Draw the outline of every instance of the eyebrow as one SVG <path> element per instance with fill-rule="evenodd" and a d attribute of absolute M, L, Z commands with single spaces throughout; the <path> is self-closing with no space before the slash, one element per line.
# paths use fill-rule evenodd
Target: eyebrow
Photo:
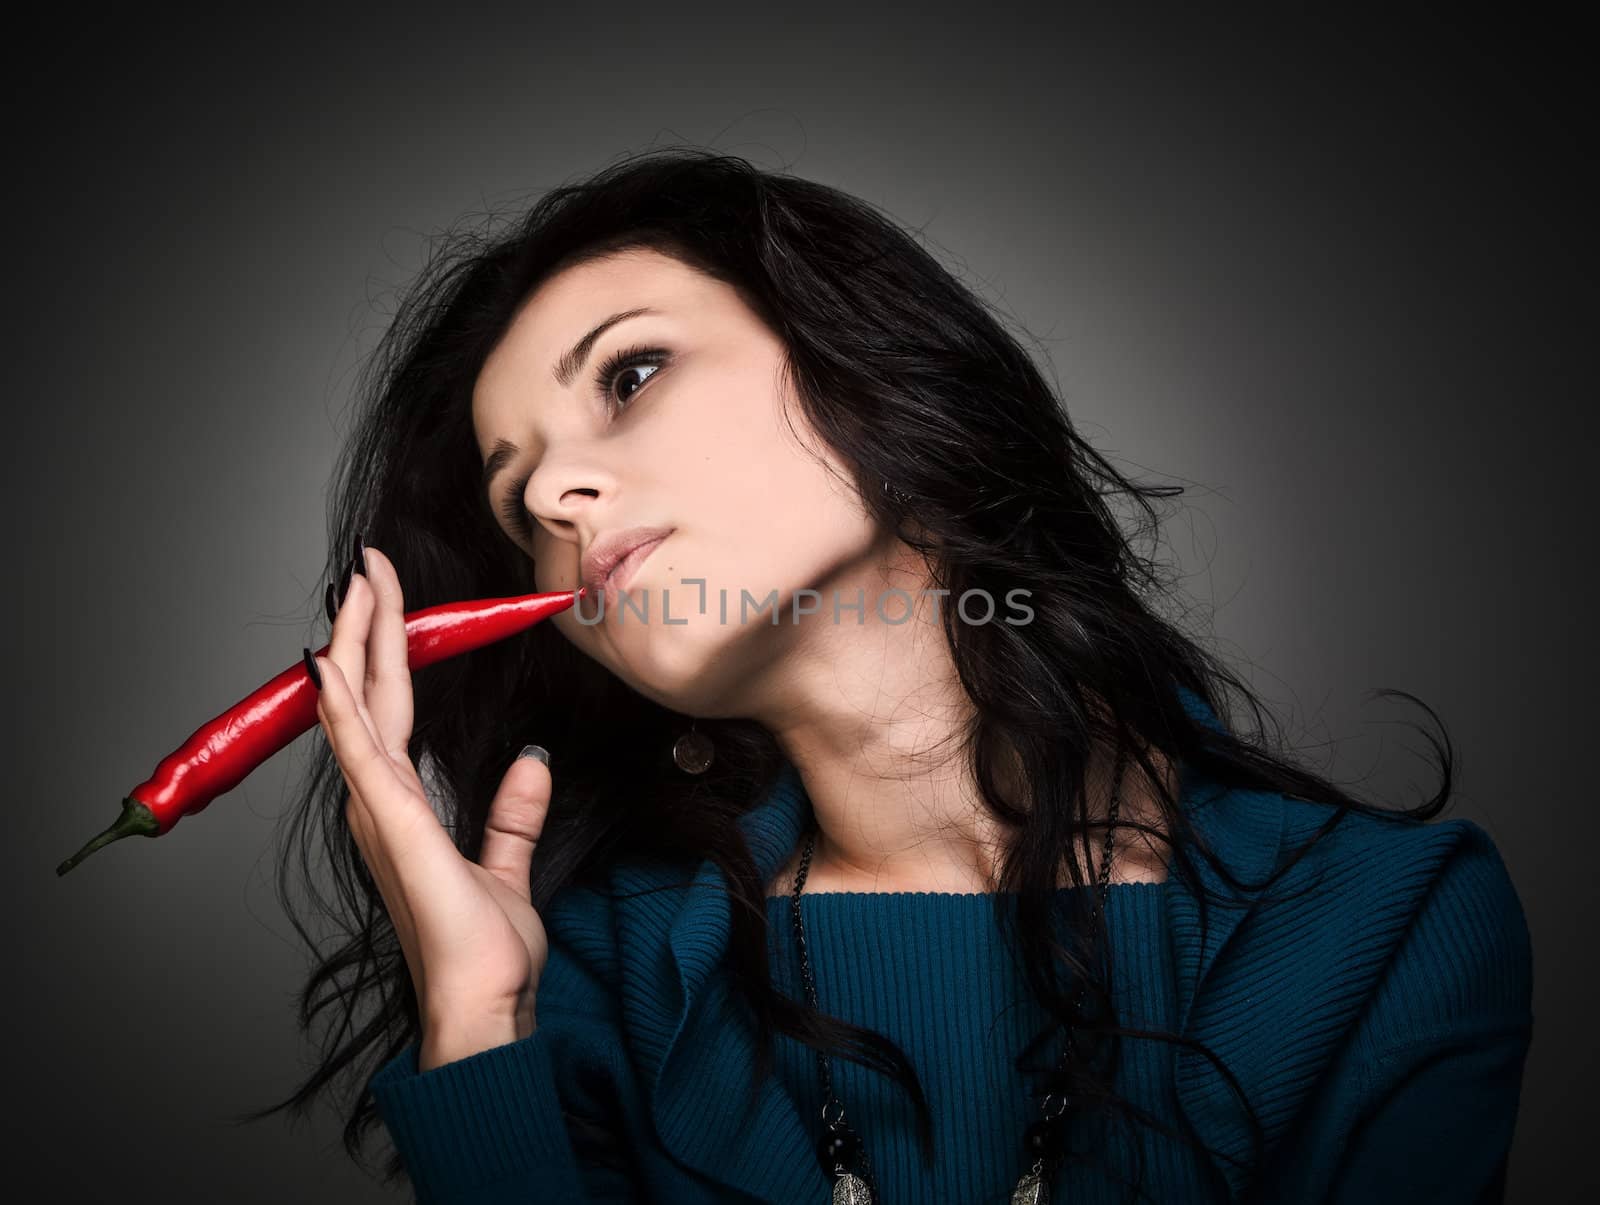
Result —
<path fill-rule="evenodd" d="M 600 322 L 574 344 L 572 348 L 559 358 L 554 365 L 553 374 L 558 386 L 567 389 L 582 368 L 599 337 L 614 325 L 637 316 L 660 314 L 660 310 L 647 306 L 617 312 Z M 483 467 L 480 489 L 487 493 L 494 479 L 522 450 L 514 443 L 503 438 L 497 440 Z"/>

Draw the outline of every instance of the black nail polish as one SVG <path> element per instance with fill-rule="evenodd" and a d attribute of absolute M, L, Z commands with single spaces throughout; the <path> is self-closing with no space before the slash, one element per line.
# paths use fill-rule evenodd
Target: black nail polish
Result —
<path fill-rule="evenodd" d="M 303 647 L 303 653 L 308 675 L 316 689 L 320 692 L 322 688 L 322 679 L 314 657 L 309 647 Z"/>
<path fill-rule="evenodd" d="M 325 607 L 330 623 L 335 622 L 338 604 L 338 594 L 334 583 L 330 581 L 327 585 L 325 592 Z"/>
<path fill-rule="evenodd" d="M 339 588 L 337 598 L 338 606 L 342 605 L 348 593 L 355 569 L 355 561 L 351 560 L 345 568 Z"/>
<path fill-rule="evenodd" d="M 358 533 L 355 542 L 355 558 L 354 567 L 356 572 L 361 572 L 365 577 L 365 547 L 362 533 Z"/>

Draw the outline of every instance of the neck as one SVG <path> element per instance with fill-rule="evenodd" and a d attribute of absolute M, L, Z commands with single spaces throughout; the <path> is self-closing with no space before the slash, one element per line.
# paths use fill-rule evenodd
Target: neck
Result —
<path fill-rule="evenodd" d="M 919 594 L 920 603 L 911 620 L 897 625 L 819 625 L 824 637 L 815 645 L 793 650 L 787 693 L 761 715 L 803 780 L 819 829 L 806 883 L 806 891 L 991 893 L 997 890 L 1004 851 L 1015 835 L 991 814 L 972 773 L 964 736 L 974 711 L 956 674 L 935 605 L 939 600 Z M 1121 826 L 1116 832 L 1111 882 L 1160 881 L 1167 877 L 1162 844 Z M 1161 829 L 1159 800 L 1130 754 L 1119 794 L 1119 822 L 1137 821 Z M 1098 748 L 1091 753 L 1085 781 L 1090 818 L 1106 816 L 1115 761 L 1110 749 Z M 1084 882 L 1097 882 L 1104 830 L 1093 831 L 1089 863 L 1076 851 Z M 768 885 L 768 895 L 791 892 L 801 850 L 797 849 Z M 1025 801 L 1020 770 L 1012 759 L 999 786 L 1007 801 Z M 1156 750 L 1149 751 L 1154 766 L 1176 798 L 1176 771 Z M 1060 886 L 1072 884 L 1064 866 Z"/>

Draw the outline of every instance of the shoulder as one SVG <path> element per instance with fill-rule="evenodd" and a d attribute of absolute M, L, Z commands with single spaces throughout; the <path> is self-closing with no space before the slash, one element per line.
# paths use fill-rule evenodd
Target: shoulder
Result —
<path fill-rule="evenodd" d="M 1392 899 L 1403 903 L 1406 920 L 1433 925 L 1456 923 L 1476 929 L 1526 930 L 1520 899 L 1500 850 L 1490 834 L 1478 823 L 1462 817 L 1420 823 L 1404 817 L 1349 810 L 1313 842 L 1317 834 L 1336 815 L 1333 807 L 1280 796 L 1284 819 L 1280 859 L 1290 858 L 1305 843 L 1307 848 L 1294 878 L 1308 878 L 1329 892 L 1358 888 L 1364 897 L 1380 905 Z"/>
<path fill-rule="evenodd" d="M 1308 1145 L 1288 1152 L 1284 1166 L 1303 1170 L 1337 1166 L 1341 1130 L 1407 1068 L 1448 1064 L 1487 1037 L 1500 1052 L 1523 1049 L 1531 1030 L 1531 944 L 1519 897 L 1496 844 L 1479 824 L 1460 818 L 1420 823 L 1395 815 L 1337 808 L 1270 792 L 1236 791 L 1219 794 L 1196 818 L 1235 880 L 1225 884 L 1197 858 L 1199 886 L 1216 889 L 1216 906 L 1188 877 L 1167 895 L 1180 1027 L 1194 1045 L 1176 1054 L 1176 1089 L 1183 1113 L 1213 1150 L 1241 1160 L 1247 1160 L 1258 1136 L 1269 1150 L 1297 1131 Z"/>
<path fill-rule="evenodd" d="M 1364 947 L 1374 953 L 1367 1014 L 1375 1043 L 1394 1045 L 1462 1031 L 1474 1025 L 1520 1026 L 1531 1017 L 1532 941 L 1521 899 L 1499 848 L 1488 832 L 1476 822 L 1460 817 L 1425 823 L 1351 810 L 1306 852 L 1294 886 L 1328 901 L 1323 923 L 1308 947 L 1337 966 L 1340 953 Z M 1283 855 L 1288 857 L 1335 813 L 1330 807 L 1285 797 Z"/>

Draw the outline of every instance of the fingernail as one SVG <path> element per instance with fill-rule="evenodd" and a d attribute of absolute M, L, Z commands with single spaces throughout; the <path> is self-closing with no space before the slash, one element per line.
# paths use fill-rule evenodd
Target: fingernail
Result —
<path fill-rule="evenodd" d="M 550 761 L 550 756 L 547 750 L 536 744 L 529 744 L 524 746 L 518 755 L 518 759 L 525 758 L 535 758 L 548 765 Z"/>
<path fill-rule="evenodd" d="M 307 673 L 313 684 L 320 693 L 322 689 L 322 678 L 314 657 L 309 647 L 303 647 L 303 652 Z"/>
<path fill-rule="evenodd" d="M 355 560 L 353 558 L 348 564 L 344 572 L 342 581 L 339 588 L 337 599 L 338 605 L 341 607 L 347 596 L 356 568 Z"/>
<path fill-rule="evenodd" d="M 334 583 L 330 581 L 327 585 L 325 592 L 325 607 L 330 623 L 335 622 L 338 606 L 338 595 Z"/>

